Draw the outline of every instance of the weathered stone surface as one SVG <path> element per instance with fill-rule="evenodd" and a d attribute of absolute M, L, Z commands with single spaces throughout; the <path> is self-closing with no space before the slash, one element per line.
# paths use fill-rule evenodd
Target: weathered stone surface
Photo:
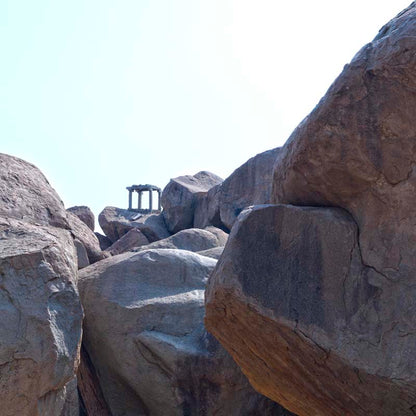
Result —
<path fill-rule="evenodd" d="M 231 352 L 257 389 L 300 415 L 344 415 L 365 416 L 414 415 L 416 410 L 416 257 L 414 253 L 416 230 L 413 212 L 416 204 L 416 123 L 416 1 L 411 6 L 383 28 L 373 42 L 365 46 L 344 70 L 312 113 L 300 124 L 278 156 L 274 174 L 273 201 L 287 204 L 337 206 L 349 212 L 341 215 L 338 208 L 305 208 L 286 206 L 256 208 L 236 224 L 210 284 L 207 299 L 207 326 Z"/>
<path fill-rule="evenodd" d="M 83 346 L 81 348 L 81 357 L 77 375 L 78 384 L 81 400 L 80 406 L 81 410 L 81 416 L 84 414 L 87 416 L 112 416 L 102 392 L 97 374 L 88 354 Z"/>
<path fill-rule="evenodd" d="M 38 168 L 31 164 L 16 157 L 0 153 L 0 216 L 5 217 L 9 217 L 43 225 L 50 225 L 63 228 L 68 228 L 65 209 L 63 204 L 58 195 Z"/>
<path fill-rule="evenodd" d="M 414 224 L 414 208 L 416 204 L 416 171 L 414 167 L 416 159 L 416 93 L 416 3 L 412 3 L 408 10 L 382 28 L 379 34 L 373 41 L 362 48 L 341 74 L 315 109 L 296 129 L 281 153 L 275 169 L 273 197 L 274 202 L 310 205 L 338 206 L 347 209 L 357 222 L 360 232 L 360 245 L 364 262 L 383 274 L 389 279 L 407 281 L 411 270 L 416 270 L 416 258 L 413 247 L 416 242 L 416 228 Z"/>
<path fill-rule="evenodd" d="M 78 265 L 78 269 L 80 269 L 90 265 L 90 261 L 89 260 L 87 251 L 83 243 L 77 239 L 74 239 L 74 244 L 76 249 Z"/>
<path fill-rule="evenodd" d="M 171 179 L 162 192 L 161 201 L 163 209 L 163 215 L 167 226 L 170 232 L 175 233 L 181 230 L 193 227 L 194 221 L 194 215 L 196 200 L 209 191 L 213 187 L 222 182 L 222 178 L 210 172 L 202 171 L 194 175 L 187 175 Z"/>
<path fill-rule="evenodd" d="M 205 332 L 203 325 L 204 306 L 203 301 L 205 283 L 217 261 L 187 251 L 163 249 L 121 254 L 88 267 L 80 272 L 80 290 L 85 312 L 84 341 L 92 362 L 96 369 L 104 395 L 113 415 L 197 415 L 277 415 L 281 408 L 254 392 L 236 365 L 214 339 Z"/>
<path fill-rule="evenodd" d="M 194 220 L 194 228 L 204 228 L 211 225 L 220 228 L 224 227 L 220 217 L 220 196 L 221 184 L 218 184 L 210 189 L 207 193 L 202 193 L 197 195 L 195 203 Z"/>
<path fill-rule="evenodd" d="M 136 247 L 144 246 L 149 244 L 149 240 L 145 236 L 138 228 L 132 228 L 125 234 L 108 248 L 107 247 L 107 251 L 114 255 L 120 254 L 130 250 Z M 158 242 L 152 243 L 157 244 Z"/>
<path fill-rule="evenodd" d="M 99 242 L 100 247 L 103 252 L 105 250 L 112 245 L 112 242 L 108 237 L 97 232 L 94 232 Z"/>
<path fill-rule="evenodd" d="M 200 228 L 204 228 L 208 225 L 213 225 L 219 228 L 231 229 L 239 213 L 248 206 L 260 204 L 270 203 L 272 187 L 273 169 L 276 158 L 280 152 L 280 148 L 276 148 L 257 155 L 250 159 L 237 169 L 226 179 L 219 185 L 211 189 L 207 194 L 199 196 L 195 209 L 194 226 Z"/>
<path fill-rule="evenodd" d="M 82 221 L 93 231 L 94 231 L 95 227 L 95 217 L 93 213 L 89 207 L 85 206 L 74 206 L 67 209 L 67 211 L 68 211 L 75 215 Z"/>
<path fill-rule="evenodd" d="M 109 256 L 110 254 L 102 251 L 97 238 L 93 231 L 82 221 L 76 216 L 68 211 L 67 215 L 67 219 L 70 229 L 70 231 L 74 238 L 83 244 L 87 252 L 89 261 L 91 264 L 103 259 Z"/>
<path fill-rule="evenodd" d="M 219 246 L 225 246 L 228 239 L 228 233 L 225 232 L 221 229 L 214 226 L 208 226 L 203 229 L 212 233 L 217 237 Z"/>
<path fill-rule="evenodd" d="M 219 247 L 215 247 L 197 252 L 197 254 L 208 257 L 218 260 L 221 256 L 223 252 L 224 248 L 223 246 L 217 246 Z"/>
<path fill-rule="evenodd" d="M 223 245 L 223 236 L 221 235 L 218 237 L 210 231 L 194 228 L 183 230 L 167 238 L 136 249 L 133 251 L 140 251 L 150 249 L 178 249 L 196 252 Z"/>
<path fill-rule="evenodd" d="M 144 214 L 134 221 L 133 218 L 138 215 L 136 212 L 126 210 L 114 207 L 106 207 L 99 215 L 99 223 L 106 236 L 114 243 L 131 229 L 134 228 L 138 228 L 146 237 L 151 243 L 170 236 L 170 234 L 166 227 L 162 214 Z"/>
<path fill-rule="evenodd" d="M 75 375 L 79 360 L 79 350 L 81 335 L 82 310 L 76 287 L 76 254 L 72 239 L 68 232 L 54 227 L 34 226 L 18 220 L 0 218 L 0 308 L 1 312 L 0 335 L 0 399 L 2 416 L 14 416 L 55 415 L 76 416 L 78 412 Z"/>
<path fill-rule="evenodd" d="M 345 211 L 335 208 L 316 208 L 279 205 L 255 207 L 243 213 L 234 227 L 228 243 L 210 282 L 207 292 L 206 326 L 231 353 L 257 390 L 280 403 L 298 415 L 412 415 L 411 407 L 416 403 L 415 375 L 416 370 L 413 358 L 416 348 L 414 331 L 416 320 L 415 289 L 389 281 L 370 267 L 363 264 L 358 239 L 358 230 L 354 221 Z"/>

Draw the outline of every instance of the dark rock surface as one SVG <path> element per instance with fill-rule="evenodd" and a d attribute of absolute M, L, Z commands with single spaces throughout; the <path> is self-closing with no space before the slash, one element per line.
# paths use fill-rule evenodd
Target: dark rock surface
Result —
<path fill-rule="evenodd" d="M 414 168 L 416 157 L 416 6 L 416 2 L 383 28 L 373 42 L 365 46 L 344 70 L 312 113 L 300 124 L 278 156 L 275 167 L 272 200 L 276 203 L 303 205 L 299 207 L 287 205 L 257 207 L 242 214 L 233 229 L 228 243 L 210 282 L 207 297 L 207 327 L 229 350 L 257 390 L 282 404 L 299 415 L 413 416 L 416 408 L 416 283 L 416 258 L 413 248 L 416 242 L 416 228 L 413 214 L 416 203 L 416 174 Z M 307 205 L 344 208 L 312 208 Z"/>
<path fill-rule="evenodd" d="M 85 206 L 74 206 L 67 209 L 67 211 L 68 211 L 75 215 L 82 221 L 93 231 L 94 231 L 95 227 L 95 217 L 93 213 L 89 207 Z"/>
<path fill-rule="evenodd" d="M 133 228 L 137 228 L 145 235 L 149 242 L 153 242 L 170 236 L 170 234 L 166 227 L 162 214 L 143 214 L 135 220 L 132 219 L 138 216 L 136 212 L 114 207 L 106 207 L 99 215 L 99 223 L 106 236 L 114 243 L 131 229 Z"/>
<path fill-rule="evenodd" d="M 148 415 L 272 415 L 285 414 L 280 406 L 255 393 L 231 358 L 217 342 L 205 332 L 203 323 L 204 307 L 204 290 L 207 279 L 215 264 L 215 260 L 182 250 L 157 249 L 133 253 L 125 253 L 102 261 L 82 270 L 80 274 L 80 290 L 85 312 L 85 346 L 98 375 L 104 397 L 114 416 L 127 414 Z"/>
<path fill-rule="evenodd" d="M 194 219 L 194 213 L 197 199 L 202 197 L 213 187 L 222 182 L 222 178 L 210 172 L 202 171 L 194 175 L 189 175 L 173 178 L 164 189 L 162 193 L 161 200 L 163 211 L 162 211 L 167 227 L 171 233 L 176 233 L 181 230 L 193 227 Z"/>
<path fill-rule="evenodd" d="M 103 252 L 105 250 L 112 245 L 112 242 L 108 237 L 97 232 L 94 232 L 99 242 L 100 247 Z"/>

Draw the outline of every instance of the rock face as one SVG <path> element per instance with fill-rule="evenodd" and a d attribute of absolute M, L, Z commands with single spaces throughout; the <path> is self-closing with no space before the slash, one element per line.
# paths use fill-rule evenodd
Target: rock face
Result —
<path fill-rule="evenodd" d="M 223 246 L 219 246 L 213 248 L 200 251 L 197 252 L 197 254 L 208 257 L 213 258 L 217 260 L 220 258 L 223 252 L 224 248 Z"/>
<path fill-rule="evenodd" d="M 118 240 L 107 249 L 107 251 L 114 255 L 120 254 L 130 250 L 136 247 L 148 245 L 149 243 L 148 239 L 144 235 L 138 228 L 131 229 Z M 157 242 L 153 243 L 157 245 Z"/>
<path fill-rule="evenodd" d="M 105 250 L 112 245 L 112 241 L 107 237 L 97 232 L 94 232 L 99 242 L 100 247 L 103 251 Z"/>
<path fill-rule="evenodd" d="M 254 392 L 236 365 L 214 339 L 205 332 L 203 324 L 204 306 L 204 290 L 207 279 L 215 264 L 215 260 L 182 250 L 159 249 L 123 254 L 97 263 L 80 271 L 80 290 L 85 311 L 84 343 L 92 362 L 96 369 L 105 398 L 114 416 L 127 414 L 142 415 L 274 415 L 283 409 Z"/>
<path fill-rule="evenodd" d="M 131 229 L 137 228 L 145 235 L 149 242 L 153 242 L 171 236 L 167 229 L 162 214 L 147 214 L 141 215 L 137 220 L 132 220 L 137 216 L 136 212 L 126 210 L 114 207 L 107 207 L 99 214 L 99 223 L 106 236 L 114 243 Z"/>
<path fill-rule="evenodd" d="M 280 148 L 276 148 L 259 154 L 250 159 L 236 170 L 218 186 L 212 189 L 205 195 L 199 198 L 195 211 L 195 216 L 194 227 L 203 228 L 208 225 L 212 225 L 221 228 L 231 229 L 239 213 L 245 208 L 252 205 L 270 203 L 271 198 L 273 169 L 276 158 L 280 152 Z"/>
<path fill-rule="evenodd" d="M 416 173 L 413 166 L 416 159 L 416 53 L 416 2 L 383 28 L 373 42 L 364 47 L 344 70 L 312 113 L 301 123 L 278 156 L 274 176 L 273 202 L 284 204 L 334 206 L 344 208 L 314 208 L 277 205 L 256 208 L 243 214 L 233 229 L 228 243 L 210 282 L 207 297 L 207 327 L 228 349 L 257 389 L 301 416 L 326 415 L 382 416 L 415 414 L 416 405 L 416 302 L 416 259 L 413 248 L 416 242 L 416 230 L 413 213 L 416 202 Z"/>
<path fill-rule="evenodd" d="M 88 257 L 89 261 L 91 264 L 108 257 L 108 253 L 102 251 L 97 238 L 93 231 L 83 222 L 76 216 L 69 212 L 67 214 L 67 220 L 69 224 L 70 230 L 74 238 L 83 244 L 86 250 Z"/>
<path fill-rule="evenodd" d="M 82 311 L 76 287 L 76 255 L 72 239 L 67 231 L 51 227 L 35 226 L 18 220 L 0 218 L 0 307 L 2 319 L 0 325 L 0 399 L 2 416 L 64 415 L 69 416 L 78 415 L 78 409 L 75 373 L 78 365 L 81 334 Z"/>
<path fill-rule="evenodd" d="M 93 213 L 89 207 L 85 206 L 74 206 L 67 209 L 67 211 L 68 211 L 75 215 L 82 221 L 94 232 L 95 226 L 95 217 Z"/>
<path fill-rule="evenodd" d="M 13 218 L 43 225 L 50 225 L 62 228 L 68 228 L 65 209 L 63 204 L 58 195 L 38 168 L 31 164 L 18 158 L 8 155 L 0 153 L 0 216 Z"/>
<path fill-rule="evenodd" d="M 210 231 L 192 228 L 190 229 L 183 230 L 167 238 L 139 248 L 136 251 L 151 249 L 178 249 L 196 252 L 224 245 L 224 241 L 221 234 L 219 237 Z"/>
<path fill-rule="evenodd" d="M 194 215 L 196 200 L 207 193 L 211 188 L 222 182 L 222 178 L 210 172 L 202 171 L 194 175 L 190 175 L 182 176 L 172 179 L 164 189 L 161 197 L 161 201 L 163 208 L 163 214 L 167 227 L 171 233 L 176 233 L 181 230 L 193 227 L 194 219 Z"/>

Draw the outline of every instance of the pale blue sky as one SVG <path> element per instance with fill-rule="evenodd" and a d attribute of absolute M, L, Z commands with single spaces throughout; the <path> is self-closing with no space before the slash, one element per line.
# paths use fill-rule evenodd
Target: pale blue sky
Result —
<path fill-rule="evenodd" d="M 127 206 L 127 193 L 125 187 L 134 183 L 151 183 L 163 187 L 171 177 L 208 170 L 225 177 L 246 160 L 255 154 L 283 144 L 291 132 L 316 104 L 334 79 L 359 48 L 372 39 L 382 25 L 409 4 L 410 0 L 291 1 L 265 0 L 71 0 L 0 0 L 0 34 L 1 54 L 0 77 L 0 151 L 18 156 L 35 164 L 44 172 L 67 206 L 88 204 L 97 215 L 106 205 Z"/>

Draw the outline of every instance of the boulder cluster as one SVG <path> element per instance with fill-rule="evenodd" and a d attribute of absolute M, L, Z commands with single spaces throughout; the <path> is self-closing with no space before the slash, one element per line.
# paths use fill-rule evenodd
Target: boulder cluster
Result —
<path fill-rule="evenodd" d="M 203 320 L 205 315 L 204 294 L 207 282 L 227 241 L 230 222 L 222 222 L 220 210 L 236 217 L 241 208 L 256 202 L 266 203 L 271 195 L 272 164 L 266 151 L 267 164 L 249 161 L 225 181 L 212 173 L 204 172 L 172 179 L 163 192 L 164 211 L 143 214 L 115 207 L 106 207 L 97 218 L 105 236 L 95 231 L 95 216 L 87 206 L 78 206 L 67 209 L 41 172 L 31 164 L 12 156 L 0 153 L 0 309 L 4 317 L 0 326 L 0 402 L 9 404 L 0 409 L 0 416 L 34 416 L 211 415 L 290 415 L 283 407 L 255 391 L 229 354 L 205 328 Z M 262 195 L 254 191 L 254 184 L 262 182 L 263 172 L 267 169 L 268 187 Z M 238 187 L 227 185 L 227 181 L 246 182 L 250 186 Z M 221 198 L 211 202 L 211 188 Z M 215 221 L 209 221 L 208 212 L 213 212 Z"/>
<path fill-rule="evenodd" d="M 416 412 L 416 167 L 416 1 L 382 28 L 374 40 L 362 48 L 335 81 L 313 112 L 298 126 L 284 146 L 260 154 L 247 161 L 224 180 L 207 171 L 172 179 L 162 192 L 162 211 L 142 213 L 106 206 L 97 219 L 105 235 L 95 232 L 95 217 L 86 205 L 67 209 L 38 168 L 14 156 L 0 155 L 0 416 L 290 416 L 414 416 Z"/>

